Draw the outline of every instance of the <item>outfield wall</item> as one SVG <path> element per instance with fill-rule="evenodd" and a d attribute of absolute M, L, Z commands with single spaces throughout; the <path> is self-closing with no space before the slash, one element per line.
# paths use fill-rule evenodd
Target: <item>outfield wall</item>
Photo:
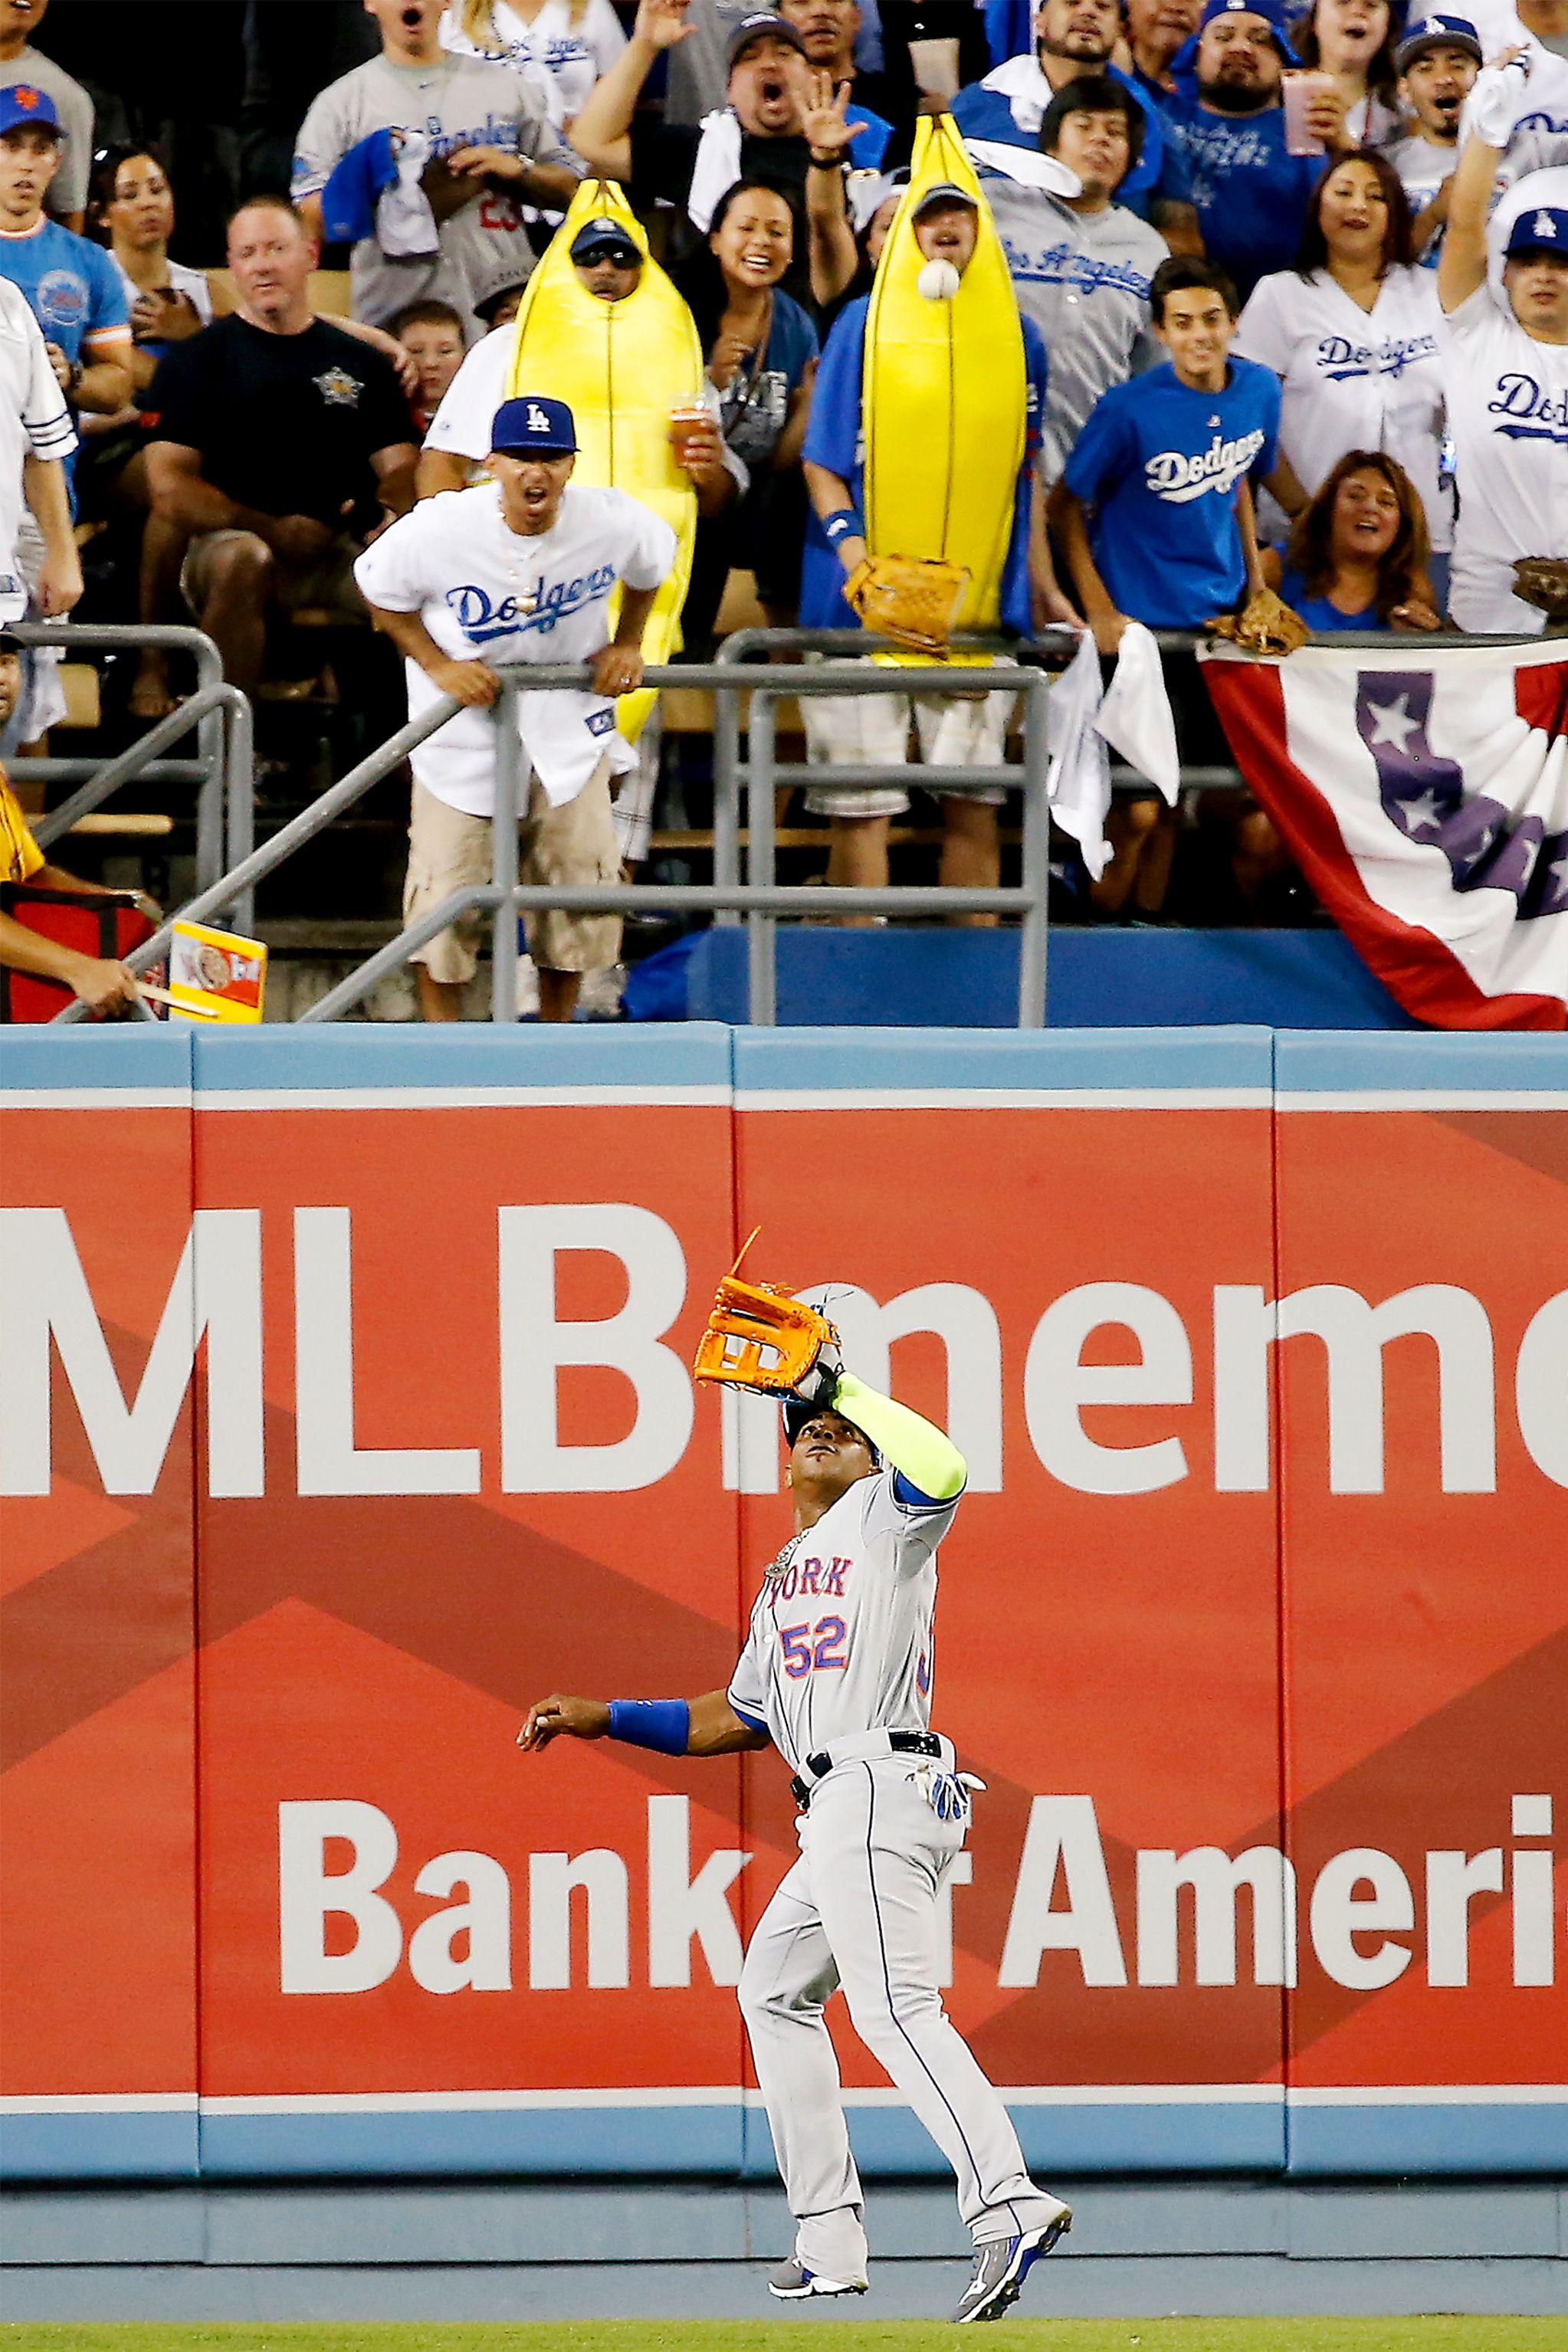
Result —
<path fill-rule="evenodd" d="M 1568 2172 L 1567 1869 L 1568 1517 L 1568 1045 L 1559 1039 L 1147 1033 L 755 1032 L 673 1028 L 11 1033 L 3 1042 L 5 1339 L 0 1392 L 5 1646 L 4 2168 L 14 2179 L 772 2172 L 732 1994 L 743 1937 L 794 1853 L 791 1809 L 776 1758 L 697 1764 L 608 1746 L 515 1754 L 521 1711 L 548 1688 L 686 1693 L 726 1679 L 758 1573 L 788 1527 L 771 1413 L 694 1393 L 686 1370 L 717 1276 L 756 1223 L 759 1274 L 857 1287 L 842 1318 L 857 1364 L 951 1425 L 971 1461 L 971 1492 L 943 1554 L 934 1717 L 989 1785 L 951 1912 L 950 2002 L 1043 2167 L 1060 2171 Z M 857 2145 L 869 2169 L 934 2171 L 939 2159 L 845 2029 L 839 2042 Z"/>

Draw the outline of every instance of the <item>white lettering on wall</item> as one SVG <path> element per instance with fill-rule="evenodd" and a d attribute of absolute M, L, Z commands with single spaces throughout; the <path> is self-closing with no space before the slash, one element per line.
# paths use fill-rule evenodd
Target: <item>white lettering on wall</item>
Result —
<path fill-rule="evenodd" d="M 477 1449 L 359 1448 L 354 1438 L 354 1356 L 351 1211 L 345 1207 L 300 1207 L 294 1211 L 296 1370 L 296 1420 L 299 1493 L 309 1496 L 394 1496 L 472 1494 L 481 1490 L 480 1456 Z M 411 1397 L 417 1396 L 417 1378 L 410 1376 Z"/>
<path fill-rule="evenodd" d="M 450 1897 L 462 1885 L 468 1900 L 451 1905 L 419 1923 L 408 1941 L 408 1966 L 415 1981 L 429 1992 L 444 1995 L 471 1988 L 477 1990 L 508 1990 L 511 1985 L 510 1885 L 503 1866 L 493 1858 L 479 1852 L 455 1851 L 437 1856 L 421 1870 L 415 1882 L 415 1892 L 429 1896 Z M 466 1951 L 458 1953 L 458 1938 L 466 1938 Z"/>
<path fill-rule="evenodd" d="M 998 1978 L 1002 1988 L 1035 1986 L 1045 1951 L 1058 1949 L 1078 1952 L 1085 1985 L 1121 1986 L 1127 1984 L 1125 1961 L 1092 1798 L 1087 1795 L 1034 1797 Z M 1058 1872 L 1068 1898 L 1065 1909 L 1052 1908 Z"/>
<path fill-rule="evenodd" d="M 1278 1847 L 1259 1845 L 1232 1858 L 1217 1846 L 1196 1847 L 1184 1853 L 1163 1850 L 1140 1850 L 1137 1859 L 1138 1983 L 1173 1986 L 1180 1982 L 1178 1890 L 1190 1887 L 1194 1895 L 1195 1971 L 1190 1980 L 1201 1985 L 1235 1985 L 1237 1980 L 1237 1896 L 1243 1885 L 1250 1891 L 1252 1924 L 1252 1981 L 1257 1985 L 1292 1986 L 1297 1982 L 1296 1881 L 1293 1866 Z"/>
<path fill-rule="evenodd" d="M 586 1982 L 590 1988 L 624 1988 L 630 1983 L 629 1882 L 625 1858 L 611 1849 L 598 1847 L 573 1858 L 563 1853 L 534 1853 L 530 1858 L 530 1985 L 534 1990 L 569 1990 L 572 1984 L 572 1893 L 583 1889 L 586 1902 Z"/>
<path fill-rule="evenodd" d="M 0 1353 L 0 1494 L 45 1496 L 51 1491 L 51 1337 L 106 1494 L 151 1495 L 162 1471 L 204 1334 L 206 1339 L 207 1490 L 215 1496 L 258 1496 L 265 1491 L 259 1210 L 195 1211 L 132 1403 L 127 1407 L 66 1213 L 55 1208 L 0 1209 L 0 1309 L 5 1333 Z"/>
<path fill-rule="evenodd" d="M 648 1983 L 656 1987 L 686 1987 L 691 1982 L 690 1946 L 695 1937 L 714 1985 L 738 1985 L 743 1951 L 727 1894 L 752 1857 L 741 1850 L 716 1850 L 691 1876 L 689 1798 L 672 1793 L 647 1799 L 648 1936 Z"/>
<path fill-rule="evenodd" d="M 279 1808 L 280 1990 L 287 1994 L 345 1994 L 369 1990 L 387 1980 L 397 1969 L 403 1954 L 403 1930 L 397 1909 L 378 1892 L 396 1864 L 399 1840 L 391 1819 L 375 1806 L 353 1800 L 282 1802 Z M 327 1921 L 340 1916 L 352 1920 L 355 1939 L 345 1952 L 328 1952 Z M 352 1851 L 346 1869 L 327 1870 L 328 1841 L 347 1842 Z"/>
<path fill-rule="evenodd" d="M 1373 1951 L 1363 1953 L 1354 1937 L 1415 1928 L 1415 1906 L 1410 1883 L 1396 1861 L 1374 1848 L 1354 1848 L 1333 1856 L 1320 1874 L 1313 1889 L 1309 1916 L 1313 1948 L 1323 1971 L 1341 1985 L 1359 1990 L 1377 1990 L 1394 1981 L 1410 1964 L 1412 1950 L 1385 1935 Z M 1365 1884 L 1373 1893 L 1363 1896 L 1356 1891 Z"/>
<path fill-rule="evenodd" d="M 1568 1486 L 1568 1290 L 1546 1301 L 1532 1318 L 1523 1336 L 1516 1361 L 1515 1391 L 1517 1416 L 1523 1443 L 1536 1466 L 1558 1486 Z"/>
<path fill-rule="evenodd" d="M 656 1484 L 681 1459 L 692 1432 L 693 1399 L 687 1364 L 663 1339 L 684 1304 L 688 1275 L 679 1239 L 666 1221 L 637 1204 L 605 1203 L 501 1207 L 499 1212 L 500 1344 L 501 1486 L 506 1493 L 630 1491 Z M 610 1444 L 565 1444 L 559 1435 L 557 1374 L 563 1366 L 610 1366 L 627 1380 L 635 1395 L 635 1422 L 626 1435 Z M 626 1302 L 613 1316 L 587 1322 L 563 1322 L 556 1314 L 556 1257 L 570 1249 L 606 1253 L 621 1260 L 628 1285 Z"/>
<path fill-rule="evenodd" d="M 1028 1349 L 1025 1375 L 1026 1416 L 1033 1446 L 1044 1468 L 1063 1484 L 1083 1492 L 1110 1495 L 1142 1494 L 1176 1484 L 1188 1474 L 1181 1439 L 1173 1435 L 1144 1445 L 1110 1446 L 1089 1437 L 1080 1418 L 1085 1406 L 1190 1404 L 1194 1394 L 1192 1353 L 1182 1318 L 1168 1299 L 1141 1284 L 1105 1282 L 1081 1286 L 1059 1297 L 1039 1319 Z M 1085 1365 L 1080 1359 L 1088 1338 L 1103 1326 L 1125 1326 L 1140 1343 L 1140 1360 L 1132 1364 Z"/>

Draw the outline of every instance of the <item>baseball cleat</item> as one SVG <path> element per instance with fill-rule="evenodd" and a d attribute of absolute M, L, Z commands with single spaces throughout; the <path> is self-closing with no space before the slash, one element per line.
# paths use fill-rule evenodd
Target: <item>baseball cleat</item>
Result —
<path fill-rule="evenodd" d="M 973 2277 L 952 2319 L 958 2325 L 999 2319 L 1018 2297 L 1024 2278 L 1034 2263 L 1050 2253 L 1071 2226 L 1071 2209 L 1064 2205 L 1054 2219 L 1033 2231 L 977 2245 Z"/>
<path fill-rule="evenodd" d="M 847 2294 L 865 2294 L 868 2282 L 841 2281 L 813 2272 L 792 2257 L 782 2263 L 769 2274 L 768 2284 L 770 2294 L 781 2299 L 802 2299 L 815 2295 L 832 2296 Z"/>

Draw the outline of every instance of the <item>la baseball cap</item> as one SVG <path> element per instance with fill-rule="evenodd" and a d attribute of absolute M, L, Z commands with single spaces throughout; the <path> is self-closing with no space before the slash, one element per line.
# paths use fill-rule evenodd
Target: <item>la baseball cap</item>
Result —
<path fill-rule="evenodd" d="M 42 127 L 54 132 L 57 137 L 63 136 L 55 106 L 49 95 L 35 84 L 22 80 L 0 89 L 0 137 L 19 127 Z"/>
<path fill-rule="evenodd" d="M 727 66 L 732 68 L 747 48 L 759 39 L 771 37 L 784 41 L 804 57 L 805 53 L 803 37 L 791 23 L 773 12 L 763 10 L 746 16 L 737 26 L 730 37 L 727 51 Z"/>
<path fill-rule="evenodd" d="M 492 424 L 491 452 L 519 457 L 546 457 L 575 454 L 577 446 L 573 412 L 567 403 L 543 395 L 524 394 L 503 402 L 497 411 Z"/>
<path fill-rule="evenodd" d="M 644 257 L 631 236 L 622 225 L 607 217 L 600 217 L 589 222 L 578 232 L 569 250 L 573 262 L 586 266 L 596 260 L 606 259 L 626 268 L 640 266 Z"/>
<path fill-rule="evenodd" d="M 1251 15 L 1263 20 L 1275 47 L 1288 65 L 1294 66 L 1299 62 L 1289 43 L 1285 15 L 1275 0 L 1206 0 L 1198 26 L 1198 36 L 1215 19 L 1225 16 Z"/>
<path fill-rule="evenodd" d="M 938 205 L 959 204 L 978 210 L 977 201 L 973 193 L 954 183 L 942 182 L 933 184 L 921 196 L 914 209 L 914 216 Z"/>
<path fill-rule="evenodd" d="M 1506 257 L 1511 257 L 1526 252 L 1541 252 L 1554 255 L 1568 264 L 1568 208 L 1542 206 L 1521 212 L 1510 230 L 1505 249 Z"/>
<path fill-rule="evenodd" d="M 1474 24 L 1463 16 L 1434 13 L 1409 24 L 1395 50 L 1395 66 L 1400 72 L 1428 49 L 1442 46 L 1459 47 L 1480 62 L 1484 57 L 1483 47 Z"/>

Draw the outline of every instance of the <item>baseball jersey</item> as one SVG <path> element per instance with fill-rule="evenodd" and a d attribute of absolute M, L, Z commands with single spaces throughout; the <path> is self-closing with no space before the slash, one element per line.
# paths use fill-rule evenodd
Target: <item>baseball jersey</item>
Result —
<path fill-rule="evenodd" d="M 43 336 L 21 291 L 0 278 L 0 623 L 22 618 L 29 598 L 17 562 L 16 548 L 23 510 L 23 462 L 29 451 L 39 458 L 68 460 L 77 448 L 77 438 L 66 404 L 45 350 Z"/>
<path fill-rule="evenodd" d="M 1542 633 L 1546 616 L 1512 594 L 1512 562 L 1529 555 L 1557 556 L 1568 548 L 1568 346 L 1538 341 L 1484 285 L 1444 320 L 1440 332 L 1459 499 L 1448 610 L 1461 630 Z"/>
<path fill-rule="evenodd" d="M 752 1611 L 748 1638 L 726 1695 L 737 1716 L 768 1734 L 793 1769 L 833 1740 L 873 1729 L 926 1729 L 931 1717 L 937 1550 L 961 1499 L 913 1507 L 899 1498 L 895 1472 L 886 1469 L 854 1484 L 810 1528 L 792 1538 L 771 1564 Z"/>
<path fill-rule="evenodd" d="M 618 60 L 627 38 L 610 0 L 589 0 L 579 9 L 569 0 L 546 0 L 531 20 L 523 17 L 504 0 L 491 0 L 489 37 L 476 44 L 463 28 L 460 8 L 448 5 L 440 22 L 439 37 L 446 50 L 504 64 L 515 72 L 541 77 L 552 123 L 570 122 L 580 111 L 595 81 Z"/>
<path fill-rule="evenodd" d="M 1297 252 L 1310 197 L 1324 163 L 1321 156 L 1296 157 L 1286 152 L 1283 109 L 1277 105 L 1243 117 L 1207 109 L 1195 96 L 1166 95 L 1158 103 L 1167 139 L 1185 161 L 1207 257 L 1226 269 L 1244 299 L 1259 278 L 1290 265 Z"/>
<path fill-rule="evenodd" d="M 845 479 L 857 511 L 863 512 L 864 439 L 862 408 L 864 339 L 870 298 L 862 296 L 844 308 L 830 331 L 816 379 L 803 457 Z M 803 627 L 859 628 L 859 617 L 843 598 L 846 574 L 813 507 L 809 512 L 803 555 L 799 619 Z M 1032 630 L 1027 562 L 1030 465 L 1026 461 L 1019 472 L 1013 528 L 1001 583 L 1001 619 L 1005 625 L 1026 635 Z M 1047 393 L 1046 348 L 1032 319 L 1022 319 L 1026 394 L 1026 459 L 1037 452 Z"/>
<path fill-rule="evenodd" d="M 94 146 L 94 109 L 89 91 L 53 59 L 27 45 L 16 56 L 0 66 L 0 89 L 30 82 L 52 100 L 63 137 L 60 164 L 45 199 L 50 211 L 58 215 L 84 213 L 87 205 Z"/>
<path fill-rule="evenodd" d="M 1386 157 L 1399 177 L 1415 219 L 1432 203 L 1453 171 L 1458 161 L 1458 144 L 1441 145 L 1417 133 L 1395 142 L 1385 150 Z M 1435 271 L 1442 247 L 1442 228 L 1428 239 L 1421 256 L 1419 266 Z"/>
<path fill-rule="evenodd" d="M 1041 441 L 1040 476 L 1047 486 L 1058 478 L 1079 431 L 1102 392 L 1156 362 L 1161 352 L 1149 326 L 1148 285 L 1153 271 L 1169 253 L 1160 234 L 1121 204 L 1083 214 L 1056 196 L 994 176 L 982 182 L 1004 246 L 1020 310 L 1037 328 L 1049 356 L 1049 374 Z"/>
<path fill-rule="evenodd" d="M 1238 324 L 1233 352 L 1273 370 L 1283 384 L 1279 446 L 1310 496 L 1350 450 L 1384 451 L 1404 467 L 1422 498 L 1434 550 L 1446 551 L 1451 543 L 1451 518 L 1439 488 L 1439 457 L 1445 425 L 1443 373 L 1436 348 L 1441 318 L 1434 276 L 1416 268 L 1394 266 L 1384 274 L 1372 311 L 1364 311 L 1325 269 L 1281 271 L 1263 279 L 1252 292 Z M 1277 541 L 1288 536 L 1287 519 L 1270 498 L 1260 502 L 1259 533 Z"/>
<path fill-rule="evenodd" d="M 583 166 L 550 125 L 542 104 L 521 77 L 500 63 L 444 54 L 439 64 L 407 68 L 377 57 L 322 89 L 307 114 L 296 143 L 291 191 L 296 200 L 320 193 L 342 157 L 373 133 L 385 130 L 419 131 L 437 162 L 462 148 L 483 145 L 582 173 Z M 519 203 L 510 194 L 485 188 L 440 226 L 437 255 L 389 257 L 368 237 L 354 246 L 352 260 L 353 305 L 356 319 L 383 325 L 410 300 L 447 299 L 465 313 L 499 284 L 525 281 L 535 261 Z"/>
<path fill-rule="evenodd" d="M 553 527 L 532 537 L 513 532 L 504 520 L 497 484 L 440 494 L 416 506 L 365 549 L 353 566 L 358 584 L 369 602 L 393 612 L 418 612 L 430 636 L 448 656 L 493 663 L 577 664 L 590 660 L 609 642 L 608 603 L 618 582 L 638 590 L 656 588 L 675 564 L 676 535 L 663 520 L 625 492 L 567 483 Z M 522 730 L 533 764 L 552 802 L 572 798 L 605 754 L 623 772 L 637 756 L 614 730 L 614 704 L 592 695 L 563 692 L 539 695 Z M 449 729 L 411 755 L 415 773 L 436 796 L 475 815 L 493 811 L 493 768 L 486 759 L 470 765 L 451 760 L 444 741 Z M 407 664 L 410 717 L 417 716 L 441 692 L 423 669 Z M 451 726 L 464 737 L 462 712 Z"/>
<path fill-rule="evenodd" d="M 1280 386 L 1270 370 L 1233 358 L 1225 389 L 1213 393 L 1184 386 L 1168 362 L 1104 394 L 1068 460 L 1063 478 L 1068 488 L 1095 510 L 1089 525 L 1091 551 L 1107 590 L 1119 611 L 1151 626 L 1196 628 L 1234 605 L 1246 583 L 1246 565 L 1235 509 L 1237 488 L 1251 475 L 1269 472 L 1276 461 Z"/>

